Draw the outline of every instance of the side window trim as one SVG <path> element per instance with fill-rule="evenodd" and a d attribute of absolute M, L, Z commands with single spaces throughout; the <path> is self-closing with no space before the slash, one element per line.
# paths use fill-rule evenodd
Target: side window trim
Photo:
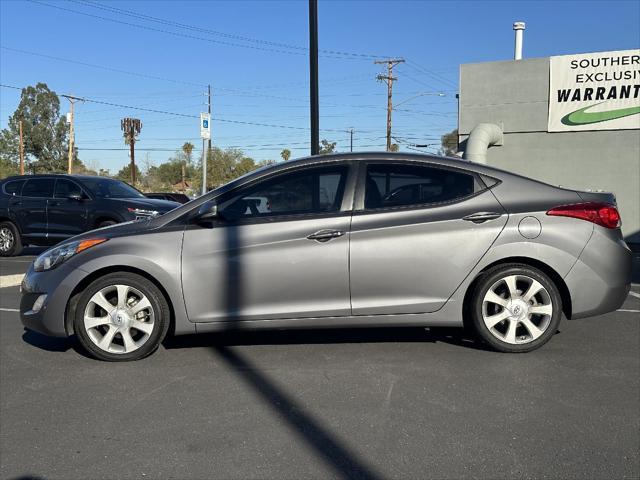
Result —
<path fill-rule="evenodd" d="M 358 174 L 358 183 L 354 205 L 354 214 L 372 214 L 393 211 L 403 211 L 430 208 L 436 208 L 455 204 L 469 199 L 481 194 L 490 189 L 476 172 L 468 170 L 431 163 L 406 160 L 407 161 L 392 161 L 380 159 L 382 160 L 372 160 L 361 162 Z M 418 166 L 465 174 L 473 177 L 474 179 L 482 188 L 476 192 L 447 201 L 439 202 L 431 202 L 416 204 L 395 206 L 391 206 L 369 209 L 365 209 L 365 195 L 367 172 L 368 165 L 388 165 L 392 164 L 401 165 Z"/>

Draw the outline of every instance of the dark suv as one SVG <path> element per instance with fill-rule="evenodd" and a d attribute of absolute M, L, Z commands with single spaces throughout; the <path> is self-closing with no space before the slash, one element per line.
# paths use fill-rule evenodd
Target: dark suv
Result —
<path fill-rule="evenodd" d="M 10 256 L 19 254 L 23 245 L 53 245 L 65 239 L 87 231 L 121 222 L 152 217 L 171 210 L 180 204 L 173 202 L 146 198 L 141 192 L 121 181 L 104 177 L 71 175 L 27 175 L 8 177 L 0 182 L 0 256 Z"/>

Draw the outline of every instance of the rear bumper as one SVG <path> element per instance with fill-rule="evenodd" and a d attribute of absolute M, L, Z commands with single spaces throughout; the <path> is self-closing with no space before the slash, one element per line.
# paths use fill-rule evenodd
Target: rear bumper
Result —
<path fill-rule="evenodd" d="M 595 227 L 593 234 L 577 261 L 565 278 L 572 300 L 572 314 L 571 318 L 575 319 L 598 315 L 614 311 L 622 305 L 626 299 L 630 290 L 632 275 L 632 252 L 621 238 L 616 238 L 601 227 Z"/>

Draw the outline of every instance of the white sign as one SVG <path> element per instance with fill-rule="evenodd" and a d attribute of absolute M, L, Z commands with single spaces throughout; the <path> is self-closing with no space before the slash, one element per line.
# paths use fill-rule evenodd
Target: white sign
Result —
<path fill-rule="evenodd" d="M 550 57 L 550 78 L 548 128 L 549 132 L 599 130 L 640 129 L 640 49 L 630 50 Z"/>
<path fill-rule="evenodd" d="M 207 140 L 211 139 L 211 119 L 209 113 L 200 113 L 200 137 Z"/>

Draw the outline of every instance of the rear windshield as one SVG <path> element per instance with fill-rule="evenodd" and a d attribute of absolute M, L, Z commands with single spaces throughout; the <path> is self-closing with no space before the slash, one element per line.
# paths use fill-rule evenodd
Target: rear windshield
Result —
<path fill-rule="evenodd" d="M 121 181 L 104 178 L 83 178 L 81 181 L 86 188 L 97 198 L 146 198 L 143 194 L 136 189 Z"/>

